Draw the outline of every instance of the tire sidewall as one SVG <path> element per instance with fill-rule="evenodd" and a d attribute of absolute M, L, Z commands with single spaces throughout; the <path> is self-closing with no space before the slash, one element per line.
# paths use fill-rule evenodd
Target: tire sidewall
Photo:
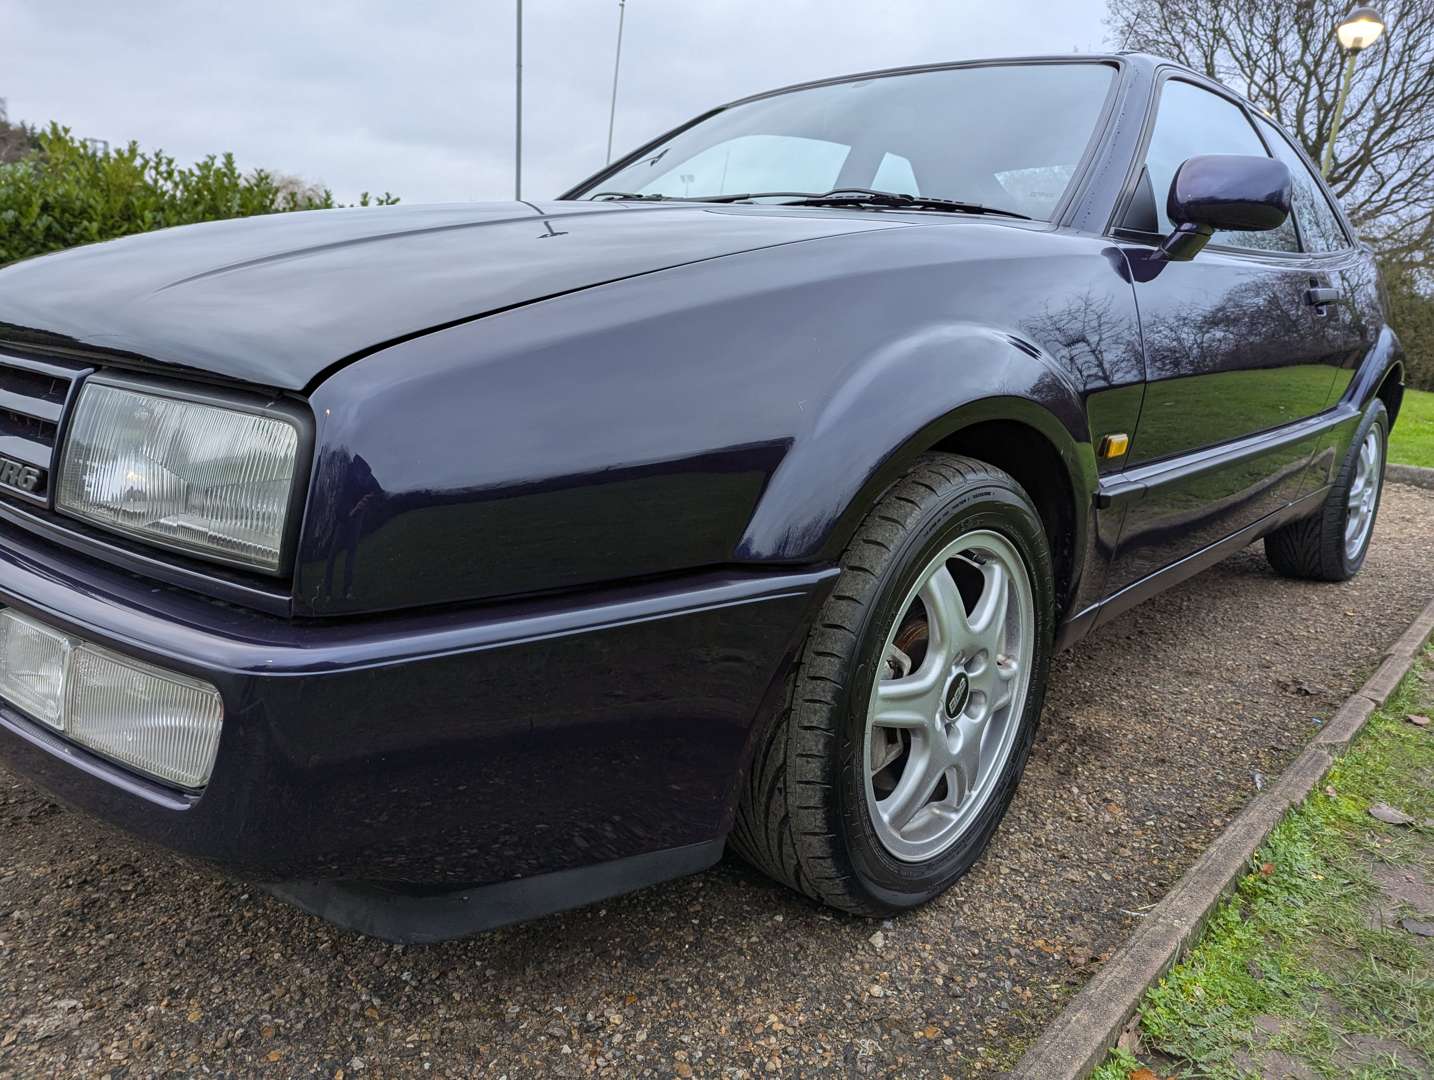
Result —
<path fill-rule="evenodd" d="M 839 795 L 840 826 L 853 870 L 877 902 L 895 909 L 915 906 L 940 893 L 969 868 L 986 846 L 1010 801 L 1029 754 L 1043 701 L 1054 635 L 1054 604 L 1051 559 L 1042 523 L 1027 499 L 1012 485 L 986 480 L 967 485 L 930 509 L 894 550 L 873 602 L 868 608 L 859 628 L 856 658 L 842 707 L 840 744 L 834 786 Z M 890 854 L 880 842 L 870 819 L 864 773 L 867 708 L 886 638 L 919 574 L 942 548 L 961 535 L 976 530 L 991 530 L 1012 542 L 1023 560 L 1032 588 L 1035 634 L 1031 675 L 1013 749 L 985 807 L 955 844 L 930 860 L 906 863 Z"/>

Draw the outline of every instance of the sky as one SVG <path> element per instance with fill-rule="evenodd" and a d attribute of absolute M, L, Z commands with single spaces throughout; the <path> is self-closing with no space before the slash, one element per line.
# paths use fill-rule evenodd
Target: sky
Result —
<path fill-rule="evenodd" d="M 243 169 L 258 167 L 324 184 L 342 201 L 354 201 L 361 191 L 392 192 L 407 203 L 507 199 L 513 196 L 515 0 L 350 0 L 248 0 L 220 4 L 211 0 L 0 0 L 0 92 L 12 121 L 65 123 L 76 135 L 163 149 L 185 163 L 230 149 Z M 754 92 L 814 78 L 901 65 L 989 56 L 1098 51 L 1106 47 L 1101 0 L 628 0 L 614 142 L 615 157 L 711 106 Z M 551 198 L 604 165 L 618 10 L 618 0 L 524 0 L 524 197 Z"/>

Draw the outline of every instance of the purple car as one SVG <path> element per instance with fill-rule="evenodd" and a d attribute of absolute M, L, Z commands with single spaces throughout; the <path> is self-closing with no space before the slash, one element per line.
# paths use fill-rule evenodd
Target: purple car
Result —
<path fill-rule="evenodd" d="M 866 916 L 902 912 L 941 894 L 987 847 L 1029 756 L 1052 654 L 1146 597 L 1259 540 L 1281 574 L 1337 582 L 1358 572 L 1367 553 L 1404 372 L 1373 262 L 1304 153 L 1275 124 L 1221 85 L 1157 57 L 1086 55 L 937 65 L 808 83 L 715 108 L 550 202 L 334 210 L 195 225 L 83 247 L 0 270 L 0 761 L 95 818 L 267 887 L 336 923 L 400 941 L 437 940 L 580 904 L 710 866 L 727 847 L 814 899 Z"/>

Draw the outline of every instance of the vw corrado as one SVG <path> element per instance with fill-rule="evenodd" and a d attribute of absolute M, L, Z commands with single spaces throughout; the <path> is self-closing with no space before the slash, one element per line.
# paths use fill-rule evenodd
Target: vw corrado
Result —
<path fill-rule="evenodd" d="M 1151 594 L 1260 539 L 1279 573 L 1336 582 L 1361 569 L 1378 509 L 1387 435 L 1400 407 L 1403 368 L 1372 260 L 1306 157 L 1275 124 L 1222 86 L 1158 58 L 1121 54 L 940 65 L 821 81 L 732 103 L 650 143 L 555 201 L 316 212 L 184 227 L 38 258 L 0 272 L 0 754 L 69 805 L 253 881 L 337 922 L 399 940 L 432 940 L 582 903 L 712 865 L 727 844 L 783 882 L 850 913 L 890 914 L 931 900 L 971 866 L 996 830 L 1029 755 L 1052 654 Z"/>

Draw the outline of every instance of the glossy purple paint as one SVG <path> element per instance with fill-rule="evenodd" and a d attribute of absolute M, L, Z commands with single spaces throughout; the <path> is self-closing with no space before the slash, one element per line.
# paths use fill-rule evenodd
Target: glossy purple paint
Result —
<path fill-rule="evenodd" d="M 916 456 L 936 446 L 976 454 L 1009 468 L 1035 495 L 1054 539 L 1065 645 L 1094 625 L 1108 597 L 1122 607 L 1311 505 L 1352 430 L 1349 419 L 1400 366 L 1367 251 L 1257 258 L 1212 247 L 1187 264 L 1154 259 L 1160 237 L 1123 231 L 1162 62 L 1128 56 L 1088 59 L 1120 73 L 1096 142 L 1053 222 L 834 208 L 553 203 L 327 212 L 191 227 L 68 252 L 0 271 L 0 346 L 282 398 L 312 412 L 317 443 L 290 581 L 263 580 L 101 535 L 43 509 L 0 502 L 0 600 L 108 645 L 212 680 L 223 692 L 227 719 L 214 779 L 202 794 L 168 791 L 44 736 L 24 718 L 0 710 L 0 755 L 64 799 L 150 839 L 257 878 L 489 883 L 698 846 L 724 837 L 753 741 L 780 705 L 790 663 L 858 520 Z M 1266 397 L 1213 423 L 1163 423 L 1218 391 L 1221 378 L 1264 372 Z M 1310 276 L 1323 275 L 1346 297 L 1323 323 L 1300 299 Z M 1135 436 L 1128 459 L 1098 462 L 1093 445 L 1112 431 Z M 1290 402 L 1292 368 L 1327 373 L 1318 393 Z M 1234 334 L 1224 313 L 1252 313 L 1249 329 Z"/>

